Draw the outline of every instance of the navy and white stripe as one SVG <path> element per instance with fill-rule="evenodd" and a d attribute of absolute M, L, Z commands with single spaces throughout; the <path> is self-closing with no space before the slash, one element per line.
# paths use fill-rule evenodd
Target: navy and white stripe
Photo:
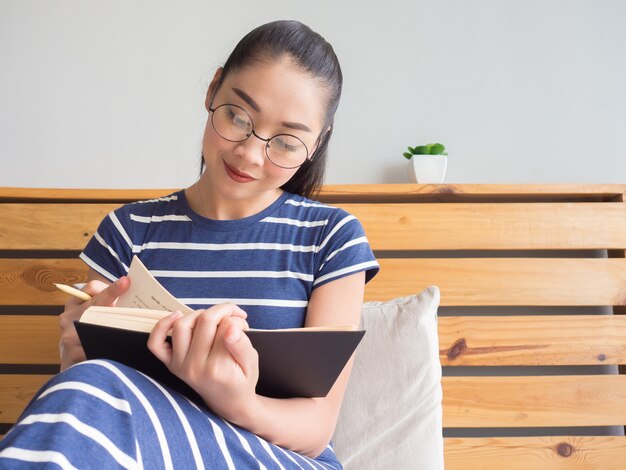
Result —
<path fill-rule="evenodd" d="M 341 469 L 330 446 L 318 458 L 312 459 L 276 446 L 243 429 L 224 421 L 205 407 L 199 406 L 181 395 L 161 385 L 139 372 L 115 362 L 98 360 L 84 362 L 70 368 L 49 381 L 30 404 L 16 424 L 0 443 L 0 467 L 5 469 L 38 467 L 36 468 L 122 468 L 171 469 L 175 468 L 224 469 L 258 468 L 263 469 Z"/>
<path fill-rule="evenodd" d="M 285 193 L 272 205 L 257 215 L 239 220 L 217 221 L 201 217 L 189 208 L 183 190 L 166 197 L 126 205 L 112 212 L 105 218 L 81 255 L 89 266 L 112 281 L 126 274 L 133 255 L 137 254 L 163 285 L 179 299 L 195 309 L 226 302 L 234 302 L 246 310 L 250 326 L 256 328 L 302 327 L 312 290 L 323 284 L 363 270 L 368 281 L 379 269 L 358 219 L 342 210 Z M 83 362 L 54 377 L 29 405 L 17 423 L 0 443 L 0 466 L 5 469 L 47 465 L 52 468 L 200 468 L 319 469 L 342 468 L 330 446 L 315 460 L 276 446 L 249 432 L 226 422 L 206 408 L 167 388 L 135 370 L 113 362 L 96 360 Z"/>
<path fill-rule="evenodd" d="M 80 257 L 91 267 L 112 281 L 127 273 L 133 255 L 138 255 L 148 268 L 170 292 L 194 309 L 207 307 L 221 302 L 234 302 L 247 311 L 250 326 L 257 328 L 282 328 L 302 326 L 311 292 L 323 284 L 360 271 L 365 271 L 368 281 L 379 269 L 360 223 L 355 217 L 341 209 L 309 200 L 287 192 L 261 213 L 243 219 L 223 221 L 205 219 L 192 211 L 186 200 L 184 191 L 179 191 L 167 197 L 126 205 L 110 213 L 103 221 Z"/>

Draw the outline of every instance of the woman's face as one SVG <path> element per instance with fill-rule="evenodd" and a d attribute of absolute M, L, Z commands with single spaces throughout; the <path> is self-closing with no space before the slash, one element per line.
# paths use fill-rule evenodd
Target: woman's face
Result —
<path fill-rule="evenodd" d="M 265 140 L 279 134 L 293 134 L 306 144 L 310 155 L 314 152 L 318 137 L 322 131 L 325 101 L 324 90 L 315 79 L 292 63 L 290 59 L 286 57 L 281 59 L 259 62 L 230 73 L 225 78 L 216 92 L 215 88 L 221 74 L 219 69 L 209 88 L 206 104 L 207 111 L 212 102 L 213 109 L 224 104 L 232 104 L 243 108 L 252 119 L 255 133 Z M 298 168 L 287 169 L 276 166 L 266 158 L 266 143 L 253 135 L 241 142 L 231 142 L 218 135 L 211 123 L 211 114 L 209 114 L 203 140 L 203 152 L 206 169 L 205 178 L 209 179 L 209 191 L 218 193 L 231 199 L 241 199 L 272 194 L 295 174 Z"/>

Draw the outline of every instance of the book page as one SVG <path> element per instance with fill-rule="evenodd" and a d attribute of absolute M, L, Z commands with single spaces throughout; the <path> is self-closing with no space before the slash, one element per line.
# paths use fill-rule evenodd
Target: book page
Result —
<path fill-rule="evenodd" d="M 123 329 L 132 331 L 150 333 L 159 320 L 169 315 L 169 312 L 161 310 L 118 307 L 109 307 L 91 306 L 85 310 L 79 321 L 85 323 Z"/>
<path fill-rule="evenodd" d="M 192 313 L 193 309 L 180 302 L 159 283 L 140 260 L 137 256 L 134 256 L 130 266 L 128 276 L 130 280 L 130 288 L 121 296 L 117 300 L 116 307 L 138 308 L 142 308 L 167 311 L 180 311 L 185 314 Z"/>

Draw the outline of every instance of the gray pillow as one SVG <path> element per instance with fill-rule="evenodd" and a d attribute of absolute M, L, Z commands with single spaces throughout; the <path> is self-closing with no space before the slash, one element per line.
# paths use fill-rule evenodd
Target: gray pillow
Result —
<path fill-rule="evenodd" d="M 439 357 L 437 326 L 437 310 L 441 293 L 436 286 L 431 286 L 419 294 L 386 302 L 365 302 L 362 311 L 362 325 L 367 331 L 357 350 L 351 378 L 344 399 L 333 440 L 335 452 L 346 470 L 387 469 L 444 469 L 443 462 L 441 367 Z"/>

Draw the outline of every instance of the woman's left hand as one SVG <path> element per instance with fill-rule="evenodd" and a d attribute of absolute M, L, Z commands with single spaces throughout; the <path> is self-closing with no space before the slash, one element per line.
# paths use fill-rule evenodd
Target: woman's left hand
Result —
<path fill-rule="evenodd" d="M 226 419 L 236 424 L 244 423 L 253 412 L 256 396 L 255 389 L 258 378 L 258 355 L 244 331 L 248 329 L 245 312 L 233 304 L 222 304 L 186 315 L 176 312 L 158 322 L 151 333 L 147 347 L 167 366 L 170 371 L 191 386 L 204 400 L 211 410 Z M 172 329 L 172 345 L 166 341 L 167 332 Z"/>

